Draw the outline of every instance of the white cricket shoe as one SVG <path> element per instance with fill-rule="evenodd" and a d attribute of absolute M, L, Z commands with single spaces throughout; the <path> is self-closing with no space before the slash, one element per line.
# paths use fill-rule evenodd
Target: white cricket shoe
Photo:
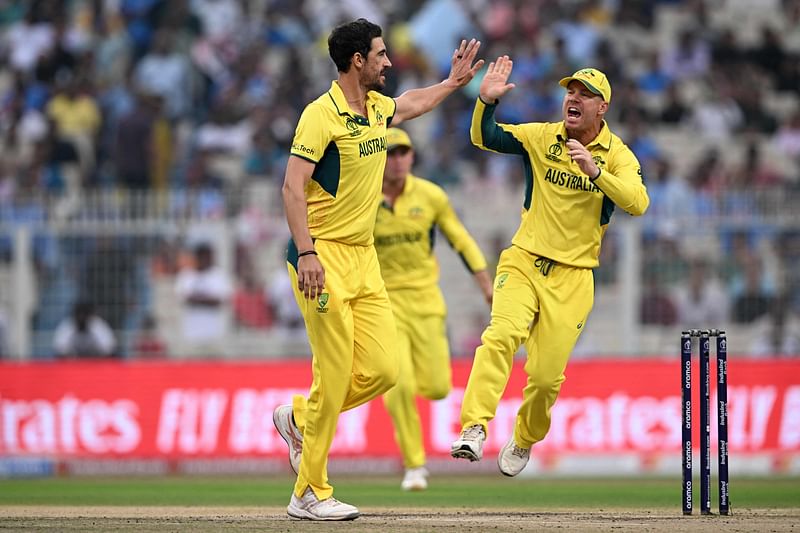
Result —
<path fill-rule="evenodd" d="M 290 465 L 295 474 L 298 474 L 302 452 L 303 441 L 303 437 L 293 420 L 292 405 L 281 405 L 276 408 L 273 413 L 273 421 L 276 428 L 281 437 L 285 440 L 289 448 L 289 457 Z"/>
<path fill-rule="evenodd" d="M 404 478 L 401 484 L 401 489 L 408 491 L 421 491 L 427 489 L 428 485 L 427 478 L 429 474 L 428 470 L 424 467 L 418 467 L 406 469 Z"/>
<path fill-rule="evenodd" d="M 518 475 L 525 467 L 529 460 L 531 448 L 524 448 L 517 446 L 513 434 L 507 443 L 503 448 L 498 455 L 497 461 L 500 472 L 505 475 L 511 477 Z"/>
<path fill-rule="evenodd" d="M 356 507 L 339 501 L 332 497 L 320 501 L 309 486 L 300 499 L 293 493 L 289 504 L 286 511 L 291 518 L 321 521 L 333 521 L 352 520 L 359 517 L 360 513 Z"/>
<path fill-rule="evenodd" d="M 469 459 L 472 462 L 481 460 L 482 456 L 482 448 L 486 435 L 481 425 L 473 425 L 463 430 L 459 439 L 454 442 L 451 447 L 451 456 L 455 458 Z"/>

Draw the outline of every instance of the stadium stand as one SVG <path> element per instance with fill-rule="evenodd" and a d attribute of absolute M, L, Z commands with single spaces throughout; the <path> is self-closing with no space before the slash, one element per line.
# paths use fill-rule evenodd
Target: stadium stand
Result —
<path fill-rule="evenodd" d="M 800 278 L 796 264 L 800 251 L 800 221 L 796 208 L 800 183 L 800 0 L 760 0 L 758 10 L 745 0 L 423 0 L 410 2 L 294 0 L 36 0 L 0 3 L 0 317 L 0 356 L 16 359 L 52 359 L 52 332 L 78 299 L 88 298 L 117 334 L 120 358 L 138 357 L 135 347 L 143 331 L 163 338 L 165 358 L 177 353 L 180 310 L 174 291 L 176 273 L 190 265 L 193 245 L 210 241 L 218 263 L 236 282 L 229 310 L 226 357 L 251 358 L 306 356 L 309 350 L 287 292 L 282 253 L 289 234 L 281 211 L 280 186 L 294 126 L 303 105 L 325 90 L 336 73 L 324 43 L 332 25 L 362 15 L 383 25 L 393 66 L 385 92 L 393 95 L 446 74 L 450 36 L 480 36 L 483 58 L 509 52 L 515 60 L 515 90 L 497 111 L 500 121 L 559 120 L 561 91 L 556 80 L 580 66 L 594 65 L 608 73 L 615 91 L 609 121 L 639 156 L 653 204 L 641 222 L 621 214 L 604 241 L 594 312 L 576 352 L 581 357 L 662 355 L 676 351 L 676 331 L 688 324 L 679 304 L 686 294 L 699 303 L 704 295 L 692 290 L 690 271 L 699 261 L 706 264 L 704 287 L 719 287 L 722 316 L 706 326 L 729 329 L 732 355 L 800 355 Z M 462 218 L 492 262 L 516 229 L 523 194 L 521 168 L 512 161 L 477 150 L 469 144 L 468 128 L 476 84 L 408 127 L 418 149 L 416 173 L 446 186 Z M 440 238 L 438 253 L 449 308 L 452 343 L 458 357 L 488 315 L 460 261 Z M 448 9 L 454 16 L 434 20 L 437 9 Z"/>

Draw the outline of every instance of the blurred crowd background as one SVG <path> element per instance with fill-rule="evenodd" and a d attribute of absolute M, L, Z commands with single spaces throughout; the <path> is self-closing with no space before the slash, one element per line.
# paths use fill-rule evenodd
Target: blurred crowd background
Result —
<path fill-rule="evenodd" d="M 326 38 L 335 24 L 361 16 L 382 25 L 392 65 L 385 92 L 392 96 L 445 78 L 452 51 L 462 37 L 482 40 L 480 56 L 489 60 L 504 53 L 513 57 L 515 90 L 498 107 L 500 122 L 559 121 L 563 90 L 556 81 L 583 66 L 593 66 L 606 72 L 614 88 L 608 122 L 639 157 L 651 200 L 649 213 L 636 220 L 616 211 L 597 272 L 596 307 L 576 352 L 579 357 L 671 355 L 677 352 L 680 328 L 727 328 L 733 356 L 800 356 L 800 223 L 797 211 L 800 182 L 800 0 L 30 0 L 0 0 L 0 355 L 7 358 L 102 357 L 143 358 L 304 356 L 310 353 L 282 260 L 288 233 L 281 209 L 280 188 L 294 127 L 304 105 L 328 89 L 337 72 L 327 53 Z M 470 145 L 468 129 L 480 74 L 472 84 L 431 113 L 406 125 L 416 147 L 415 173 L 442 185 L 493 265 L 517 227 L 523 197 L 522 166 L 516 158 L 483 152 Z M 454 253 L 439 244 L 454 356 L 471 356 L 489 313 Z"/>

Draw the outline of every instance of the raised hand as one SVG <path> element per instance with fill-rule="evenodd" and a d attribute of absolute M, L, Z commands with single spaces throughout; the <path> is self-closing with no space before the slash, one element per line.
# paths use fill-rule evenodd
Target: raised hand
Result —
<path fill-rule="evenodd" d="M 451 70 L 446 82 L 453 87 L 462 87 L 470 82 L 478 71 L 484 65 L 484 59 L 479 59 L 473 66 L 473 62 L 482 43 L 475 39 L 471 39 L 467 44 L 467 40 L 462 40 L 459 46 L 454 52 L 451 61 Z"/>
<path fill-rule="evenodd" d="M 481 99 L 487 103 L 493 103 L 516 86 L 512 83 L 507 83 L 513 67 L 513 61 L 506 55 L 497 58 L 495 62 L 490 63 L 481 83 L 479 91 Z"/>
<path fill-rule="evenodd" d="M 578 165 L 583 173 L 592 178 L 597 177 L 599 168 L 592 158 L 592 155 L 587 148 L 576 139 L 569 139 L 566 143 L 568 154 Z"/>

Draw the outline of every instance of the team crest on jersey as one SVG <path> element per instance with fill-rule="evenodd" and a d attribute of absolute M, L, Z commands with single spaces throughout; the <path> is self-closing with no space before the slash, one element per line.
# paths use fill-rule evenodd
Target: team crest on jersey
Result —
<path fill-rule="evenodd" d="M 508 278 L 509 274 L 507 273 L 501 273 L 497 278 L 496 289 L 502 289 L 504 286 Z"/>
<path fill-rule="evenodd" d="M 329 309 L 326 307 L 329 301 L 329 293 L 320 293 L 317 299 L 318 306 L 317 311 L 319 313 L 327 313 Z"/>
<path fill-rule="evenodd" d="M 383 126 L 384 120 L 384 118 L 382 114 L 379 110 L 375 110 L 376 125 L 379 126 Z"/>
<path fill-rule="evenodd" d="M 360 131 L 356 122 L 353 118 L 348 116 L 345 121 L 345 126 L 349 130 L 351 138 L 359 135 Z"/>
<path fill-rule="evenodd" d="M 596 155 L 592 157 L 592 158 L 594 162 L 598 167 L 607 165 L 605 164 L 607 163 L 603 160 L 601 156 L 597 155 Z"/>
<path fill-rule="evenodd" d="M 422 208 L 420 207 L 413 207 L 409 210 L 409 214 L 408 212 L 410 218 L 419 218 L 423 216 L 424 212 Z"/>

